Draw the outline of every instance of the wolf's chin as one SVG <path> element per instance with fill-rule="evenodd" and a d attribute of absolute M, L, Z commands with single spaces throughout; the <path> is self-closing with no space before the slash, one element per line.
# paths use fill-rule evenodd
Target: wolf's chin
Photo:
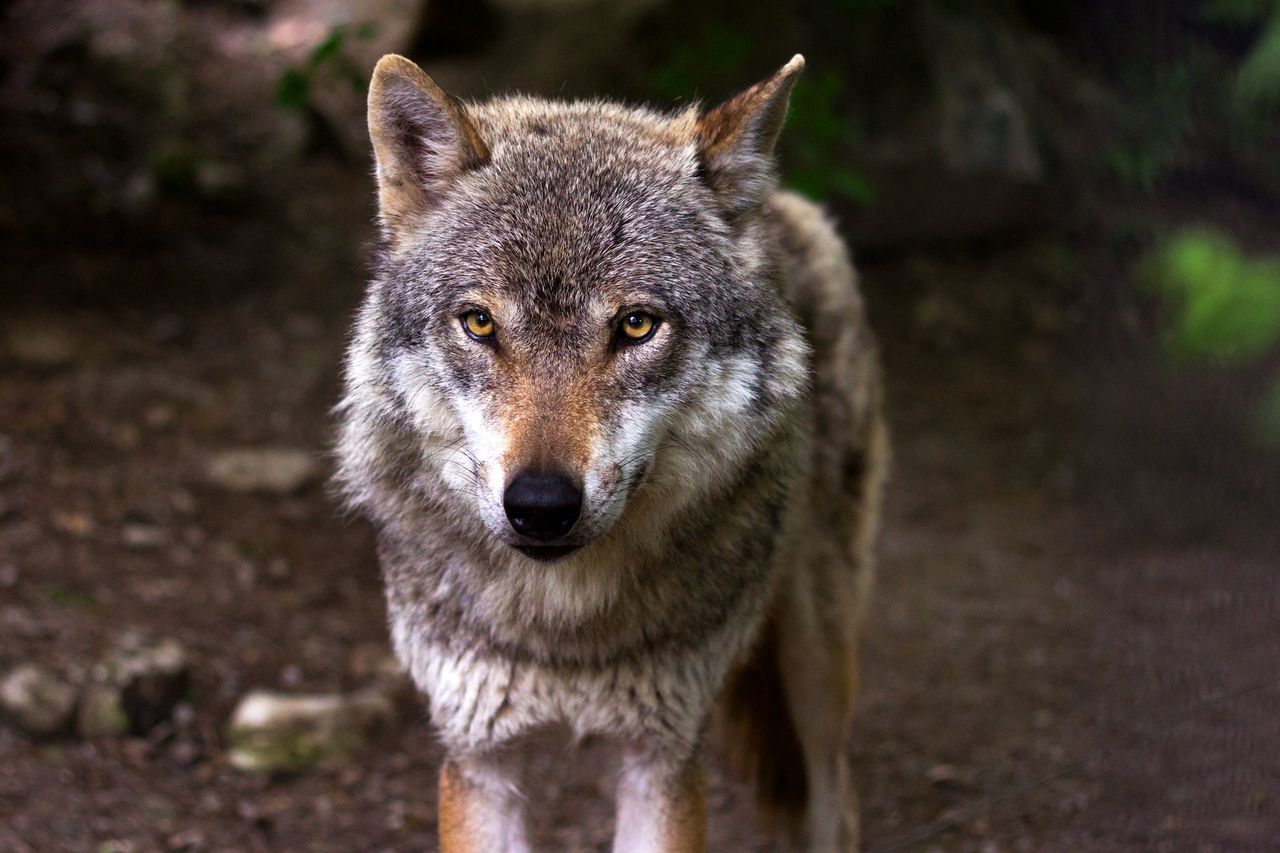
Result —
<path fill-rule="evenodd" d="M 513 545 L 512 547 L 531 559 L 547 563 L 556 562 L 579 550 L 583 546 L 576 544 L 571 545 Z"/>

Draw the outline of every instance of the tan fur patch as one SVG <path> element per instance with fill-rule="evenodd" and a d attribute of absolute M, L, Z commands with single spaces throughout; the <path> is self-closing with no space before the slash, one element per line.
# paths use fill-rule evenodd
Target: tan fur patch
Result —
<path fill-rule="evenodd" d="M 710 163 L 728 154 L 748 137 L 754 137 L 752 141 L 756 153 L 767 155 L 772 152 L 784 120 L 791 88 L 805 66 L 803 58 L 797 55 L 769 79 L 758 83 L 712 110 L 698 124 L 699 147 L 704 158 Z"/>
<path fill-rule="evenodd" d="M 439 184 L 488 160 L 489 149 L 461 103 L 447 94 L 418 66 L 404 57 L 392 54 L 382 57 L 375 68 L 369 88 L 367 121 L 377 164 L 380 211 L 385 226 L 391 236 L 406 225 L 406 220 L 430 207 L 432 193 L 439 191 Z"/>
<path fill-rule="evenodd" d="M 477 827 L 471 825 L 474 819 L 469 801 L 471 787 L 454 766 L 446 762 L 441 768 L 439 778 L 438 831 L 441 853 L 471 853 L 478 850 L 477 839 Z"/>
<path fill-rule="evenodd" d="M 590 461 L 593 443 L 599 431 L 598 414 L 599 402 L 592 395 L 594 384 L 582 381 L 555 386 L 532 375 L 528 369 L 518 368 L 512 371 L 513 389 L 504 406 L 502 417 L 507 426 L 508 445 L 503 461 L 504 470 L 512 474 L 524 470 L 553 471 L 580 476 Z"/>
<path fill-rule="evenodd" d="M 663 849 L 675 853 L 703 853 L 707 848 L 707 815 L 705 774 L 699 761 L 692 760 L 677 781 L 677 787 L 672 800 L 669 821 L 666 830 Z"/>

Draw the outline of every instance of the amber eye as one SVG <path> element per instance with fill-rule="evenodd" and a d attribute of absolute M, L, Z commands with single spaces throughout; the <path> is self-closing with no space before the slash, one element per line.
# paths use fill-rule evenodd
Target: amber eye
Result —
<path fill-rule="evenodd" d="M 488 339 L 493 337 L 495 332 L 495 324 L 491 316 L 485 310 L 472 310 L 462 316 L 462 324 L 468 335 L 476 339 Z"/>
<path fill-rule="evenodd" d="M 622 320 L 621 329 L 624 338 L 630 343 L 639 343 L 651 337 L 658 325 L 658 320 L 653 316 L 644 312 L 634 311 L 625 315 Z"/>

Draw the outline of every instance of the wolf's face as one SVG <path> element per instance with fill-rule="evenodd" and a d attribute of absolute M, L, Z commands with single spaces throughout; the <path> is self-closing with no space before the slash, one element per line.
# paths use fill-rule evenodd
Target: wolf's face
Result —
<path fill-rule="evenodd" d="M 630 499 L 650 478 L 695 475 L 688 465 L 729 466 L 766 426 L 779 397 L 794 396 L 803 384 L 805 350 L 771 275 L 745 204 L 768 184 L 766 150 L 777 128 L 754 120 L 779 121 L 791 77 L 766 82 L 745 107 L 731 102 L 702 120 L 693 111 L 674 117 L 605 105 L 509 100 L 464 109 L 444 96 L 416 67 L 398 58 L 376 72 L 369 115 L 378 161 L 386 253 L 362 322 L 362 336 L 377 339 L 356 380 L 388 388 L 400 419 L 419 436 L 424 467 L 437 473 L 455 501 L 466 503 L 492 538 L 536 559 L 558 559 L 602 536 L 622 517 Z M 716 481 L 715 470 L 696 473 L 701 482 Z"/>

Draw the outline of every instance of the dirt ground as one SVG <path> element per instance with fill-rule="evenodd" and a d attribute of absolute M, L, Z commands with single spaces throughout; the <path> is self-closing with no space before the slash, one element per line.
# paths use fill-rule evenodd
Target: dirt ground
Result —
<path fill-rule="evenodd" d="M 896 460 L 881 546 L 881 577 L 868 639 L 854 765 L 863 804 L 864 841 L 870 850 L 1268 849 L 1280 842 L 1280 594 L 1277 463 L 1254 452 L 1235 425 L 1249 382 L 1169 374 L 1156 358 L 1141 305 L 1124 296 L 1123 265 L 1084 234 L 991 250 L 870 260 L 862 267 L 887 366 Z M 371 535 L 363 522 L 343 518 L 321 484 L 287 499 L 226 494 L 205 482 L 208 455 L 225 447 L 282 445 L 325 454 L 346 326 L 362 282 L 361 241 L 369 235 L 369 193 L 356 169 L 315 174 L 317 187 L 269 244 L 246 225 L 191 246 L 107 247 L 70 257 L 8 252 L 6 278 L 50 282 L 15 301 L 8 317 L 71 340 L 65 363 L 43 368 L 7 359 L 0 381 L 0 671 L 29 660 L 56 667 L 90 660 L 128 629 L 180 639 L 193 656 L 192 717 L 144 738 L 33 740 L 0 723 L 0 850 L 409 850 L 434 848 L 436 747 L 420 714 L 340 766 L 273 778 L 240 773 L 227 764 L 224 722 L 248 688 L 330 689 L 358 687 L 386 634 Z M 551 757 L 536 832 L 548 849 L 604 850 L 609 830 L 608 804 L 591 753 Z M 713 754 L 712 850 L 765 849 L 743 787 L 727 781 Z M 64 284 L 103 275 L 130 283 L 108 300 Z M 1063 240 L 1079 258 L 1065 272 L 1052 262 Z M 140 542 L 125 531 L 139 525 L 161 532 Z"/>

